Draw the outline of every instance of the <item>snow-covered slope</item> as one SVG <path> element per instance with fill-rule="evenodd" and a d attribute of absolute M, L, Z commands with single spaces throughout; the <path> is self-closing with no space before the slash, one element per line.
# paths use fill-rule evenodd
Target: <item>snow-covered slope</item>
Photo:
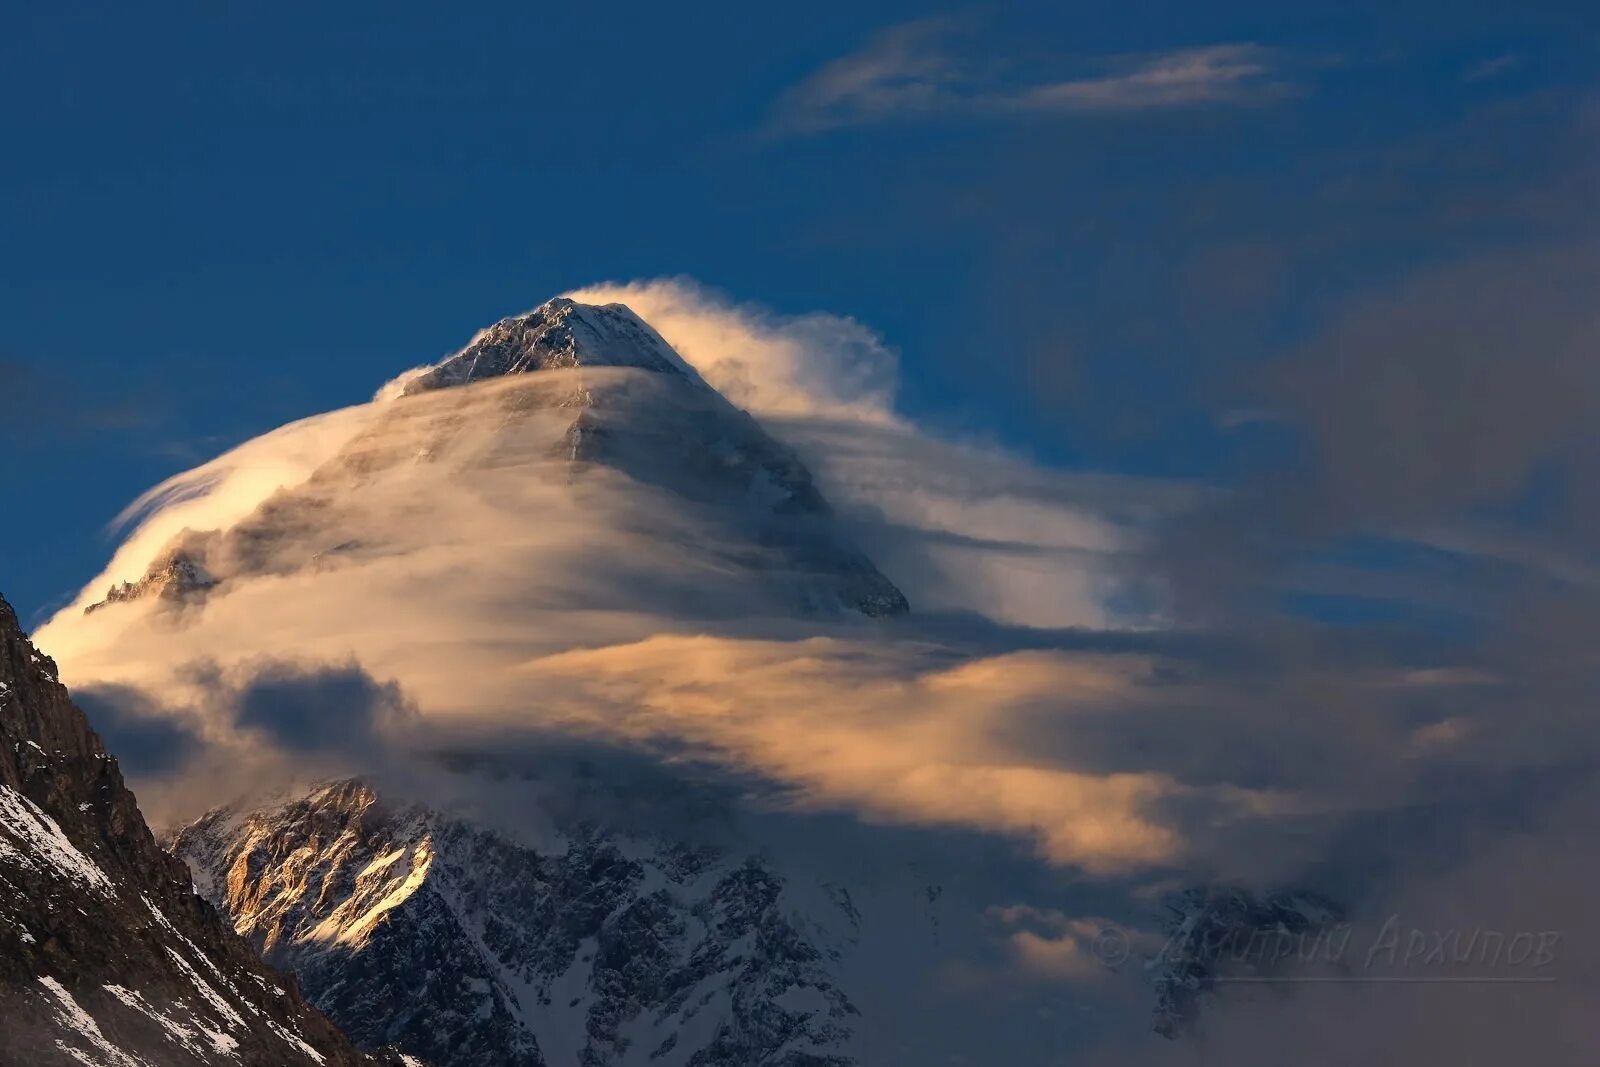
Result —
<path fill-rule="evenodd" d="M 765 862 L 668 839 L 629 837 L 580 824 L 537 849 L 419 806 L 388 807 L 369 786 L 342 780 L 283 805 L 253 812 L 215 811 L 180 832 L 173 849 L 195 870 L 198 885 L 273 962 L 295 969 L 309 997 L 360 1042 L 393 1044 L 446 1067 L 531 1067 L 546 1064 L 742 1067 L 749 1064 L 846 1065 L 859 1013 L 838 982 L 837 969 L 853 938 L 857 918 L 848 893 L 840 889 L 801 906 L 783 877 Z"/>
<path fill-rule="evenodd" d="M 526 315 L 509 317 L 483 331 L 462 351 L 404 382 L 402 392 L 409 394 L 507 375 L 540 370 L 581 367 L 628 367 L 684 377 L 709 389 L 695 372 L 659 335 L 623 304 L 583 305 L 567 298 L 555 298 Z"/>
<path fill-rule="evenodd" d="M 8 604 L 0 599 L 0 1063 L 41 1067 L 72 1064 L 102 1067 L 190 1067 L 198 1064 L 279 1066 L 372 1064 L 303 1000 L 292 978 L 268 968 L 192 889 L 187 869 L 157 847 L 117 767 L 57 679 L 55 664 L 31 645 Z"/>

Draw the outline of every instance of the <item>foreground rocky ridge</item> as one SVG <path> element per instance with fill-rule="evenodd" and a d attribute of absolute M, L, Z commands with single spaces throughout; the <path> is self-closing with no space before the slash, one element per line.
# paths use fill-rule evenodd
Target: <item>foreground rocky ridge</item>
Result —
<path fill-rule="evenodd" d="M 394 1052 L 372 1057 L 360 1052 L 303 999 L 293 979 L 266 966 L 193 890 L 187 868 L 158 847 L 117 767 L 59 682 L 54 662 L 33 648 L 9 605 L 0 598 L 0 1064 L 22 1067 L 193 1067 L 207 1065 L 367 1067 L 410 1063 Z"/>
<path fill-rule="evenodd" d="M 296 801 L 254 812 L 216 810 L 180 832 L 173 849 L 195 870 L 197 884 L 273 962 L 296 970 L 310 999 L 360 1042 L 390 1043 L 445 1067 L 534 1067 L 549 1064 L 745 1067 L 750 1064 L 843 1067 L 857 1013 L 832 973 L 855 917 L 847 893 L 836 894 L 823 923 L 792 905 L 782 878 L 758 861 L 724 856 L 711 849 L 622 837 L 584 826 L 537 850 L 425 808 L 389 806 L 361 781 L 322 786 Z"/>

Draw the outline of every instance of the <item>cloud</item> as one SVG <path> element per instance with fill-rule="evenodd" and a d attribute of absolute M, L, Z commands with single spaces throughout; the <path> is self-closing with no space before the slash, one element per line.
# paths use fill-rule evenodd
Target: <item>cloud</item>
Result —
<path fill-rule="evenodd" d="M 367 405 L 301 420 L 255 439 L 146 493 L 123 514 L 130 531 L 103 573 L 37 635 L 77 681 L 138 693 L 202 740 L 208 757 L 161 801 L 165 815 L 226 776 L 267 777 L 320 756 L 337 769 L 425 739 L 443 747 L 560 729 L 566 741 L 697 751 L 708 765 L 766 782 L 798 810 L 849 812 L 882 822 L 997 833 L 1038 848 L 1054 862 L 1110 870 L 1164 862 L 1179 844 L 1157 805 L 1187 792 L 1183 783 L 1134 768 L 1103 775 L 998 746 L 984 758 L 919 725 L 903 694 L 943 695 L 945 731 L 955 727 L 959 703 L 982 703 L 985 675 L 953 673 L 915 651 L 922 626 L 940 643 L 992 628 L 1118 625 L 1147 618 L 1118 604 L 1113 559 L 1129 557 L 1140 530 L 1183 501 L 1175 487 L 1051 473 L 991 446 L 949 441 L 925 432 L 894 411 L 895 353 L 862 324 L 822 313 L 788 316 L 731 301 L 682 278 L 590 287 L 577 295 L 632 305 L 710 381 L 725 390 L 806 461 L 843 531 L 918 605 L 901 650 L 868 655 L 876 631 L 859 619 L 797 618 L 783 581 L 763 578 L 765 547 L 723 510 L 701 508 L 670 488 L 683 472 L 633 479 L 624 468 L 595 463 L 575 476 L 567 440 L 574 372 L 555 370 L 395 400 L 391 390 Z M 722 697 L 764 718 L 716 723 L 685 706 L 647 720 L 632 705 L 593 699 L 563 654 L 594 656 L 594 684 L 621 689 L 645 684 L 630 661 L 701 672 L 728 658 L 748 660 L 747 685 Z M 199 604 L 138 601 L 84 614 L 113 582 L 137 579 L 175 543 L 198 555 L 217 585 Z M 610 390 L 638 420 L 670 419 L 672 397 L 643 371 L 583 370 L 585 387 Z M 802 710 L 860 701 L 863 693 L 883 700 L 882 717 L 847 726 L 802 720 Z M 1016 708 L 1080 681 L 1067 661 L 1026 673 L 1023 660 L 1009 662 L 1034 689 Z M 859 694 L 839 691 L 802 664 L 819 655 L 857 683 Z M 798 743 L 806 737 L 857 756 L 848 767 Z M 822 633 L 839 643 L 821 650 L 803 642 Z M 762 685 L 796 697 L 776 707 Z"/>
<path fill-rule="evenodd" d="M 678 277 L 586 286 L 564 294 L 585 303 L 625 303 L 666 338 L 703 377 L 733 403 L 758 415 L 798 415 L 848 417 L 880 422 L 891 420 L 898 379 L 898 354 L 870 329 L 851 318 L 818 312 L 787 317 L 750 303 L 738 303 L 690 279 Z"/>
<path fill-rule="evenodd" d="M 1279 62 L 1274 51 L 1258 45 L 1234 43 L 1178 50 L 1120 62 L 1116 72 L 1097 77 L 1033 85 L 1006 101 L 1006 106 L 1023 111 L 1139 111 L 1212 105 L 1257 103 L 1280 96 L 1287 86 L 1272 80 Z"/>
<path fill-rule="evenodd" d="M 135 577 L 175 536 L 198 547 L 219 584 L 203 605 L 172 613 L 159 600 L 59 614 L 38 637 L 80 684 L 129 687 L 188 724 L 222 765 L 255 747 L 349 763 L 400 744 L 489 745 L 536 732 L 694 759 L 768 784 L 776 803 L 797 811 L 850 813 L 867 821 L 1001 835 L 1055 864 L 1115 877 L 1175 866 L 1254 882 L 1289 876 L 1313 862 L 1360 806 L 1403 806 L 1428 795 L 1418 776 L 1505 739 L 1491 708 L 1495 685 L 1428 684 L 1480 666 L 1458 652 L 1391 661 L 1369 647 L 1318 645 L 1311 665 L 1293 660 L 1309 630 L 1225 631 L 1192 649 L 1162 628 L 1172 616 L 1159 577 L 1182 586 L 1173 522 L 1187 513 L 1227 515 L 1231 499 L 1155 482 L 1051 473 L 995 448 L 940 439 L 893 412 L 892 358 L 864 327 L 819 315 L 789 318 L 726 301 L 680 280 L 585 290 L 637 304 L 709 380 L 746 383 L 745 402 L 805 458 L 845 529 L 918 605 L 913 617 L 884 631 L 856 620 L 800 619 L 736 561 L 751 545 L 670 493 L 600 464 L 575 477 L 566 458 L 568 372 L 552 371 L 329 413 L 274 431 L 151 491 L 131 513 L 137 526 L 80 603 L 99 598 L 113 575 Z M 624 387 L 642 419 L 665 412 L 650 375 L 612 370 L 589 380 Z M 1185 542 L 1212 575 L 1244 571 L 1235 540 Z M 865 404 L 839 381 L 880 382 Z"/>
<path fill-rule="evenodd" d="M 1374 599 L 1459 618 L 1499 613 L 1507 593 L 1534 580 L 1593 584 L 1592 538 L 1600 531 L 1600 509 L 1588 487 L 1600 476 L 1600 458 L 1584 436 L 1599 414 L 1600 379 L 1590 354 L 1600 342 L 1600 326 L 1587 297 L 1600 282 L 1600 261 L 1588 240 L 1533 242 L 1439 264 L 1348 299 L 1310 339 L 1249 370 L 1245 406 L 1269 412 L 1292 438 L 1239 492 L 1217 495 L 1167 528 L 1158 552 L 1168 588 L 1196 615 L 1241 610 L 1294 586 L 1297 594 L 1353 596 L 1367 588 Z M 1369 538 L 1357 566 L 1333 564 L 1350 538 Z"/>
<path fill-rule="evenodd" d="M 1131 953 L 1133 939 L 1139 935 L 1108 919 L 1090 916 L 1074 917 L 1054 908 L 1040 908 L 1026 903 L 989 908 L 989 917 L 1009 930 L 1008 939 L 1019 965 L 1034 974 L 1054 981 L 1085 982 L 1103 979 L 1107 968 L 1123 964 L 1125 951 Z"/>
<path fill-rule="evenodd" d="M 1591 575 L 1593 453 L 1584 446 L 1587 259 L 1582 252 L 1520 249 L 1474 265 L 1428 271 L 1391 294 L 1353 303 L 1257 377 L 1234 409 L 1267 411 L 1301 443 L 1256 480 L 1206 488 L 1044 470 L 998 448 L 929 434 L 894 409 L 893 353 L 864 326 L 824 315 L 789 317 L 736 303 L 677 279 L 583 290 L 638 306 L 707 378 L 731 390 L 806 461 L 848 532 L 918 606 L 907 620 L 798 618 L 737 563 L 750 544 L 654 484 L 601 465 L 574 473 L 559 401 L 575 384 L 562 370 L 368 405 L 287 426 L 157 488 L 130 517 L 136 528 L 83 598 L 98 598 L 113 572 L 135 575 L 174 537 L 198 539 L 222 583 L 198 610 L 168 611 L 155 601 L 63 612 L 38 634 L 67 676 L 199 741 L 184 763 L 144 765 L 139 789 L 164 818 L 180 817 L 252 783 L 396 764 L 407 751 L 447 752 L 464 767 L 530 752 L 545 760 L 527 796 L 564 794 L 594 752 L 608 783 L 654 766 L 796 835 L 766 842 L 804 858 L 847 831 L 861 847 L 836 863 L 866 862 L 880 842 L 917 837 L 954 866 L 993 872 L 963 905 L 984 938 L 961 945 L 973 972 L 1099 998 L 1112 978 L 1092 964 L 1092 924 L 1115 924 L 1133 944 L 1150 933 L 1162 892 L 1190 883 L 1265 886 L 1307 882 L 1368 917 L 1469 870 L 1593 791 L 1600 744 L 1590 713 L 1596 656 L 1586 637 L 1600 621 Z M 1283 606 L 1292 595 L 1353 595 L 1374 599 L 1513 605 L 1467 633 L 1405 615 L 1350 627 Z M 613 370 L 583 380 L 618 387 L 642 418 L 668 410 L 646 374 Z M 1482 908 L 1506 889 L 1485 880 Z"/>
<path fill-rule="evenodd" d="M 1156 815 L 1156 802 L 1186 792 L 1184 785 L 1158 773 L 1087 773 L 1007 737 L 1034 706 L 1050 706 L 1062 714 L 1115 699 L 1132 685 L 1126 666 L 1044 654 L 1014 654 L 941 669 L 918 663 L 903 650 L 880 651 L 817 638 L 795 644 L 659 637 L 631 645 L 561 653 L 533 661 L 524 667 L 552 721 L 622 737 L 695 744 L 798 790 L 795 799 L 804 804 L 858 810 L 870 818 L 976 827 L 1030 838 L 1051 861 L 1106 873 L 1175 859 L 1183 843 Z"/>
<path fill-rule="evenodd" d="M 1504 501 L 1524 489 L 1539 469 L 1563 454 L 1584 453 L 1584 434 L 1599 412 L 1600 373 L 1590 355 L 1600 343 L 1600 323 L 1590 299 L 1600 281 L 1600 256 L 1584 243 L 1503 251 L 1438 267 L 1354 300 L 1320 337 L 1285 360 L 1267 379 L 1273 398 L 1309 433 L 1320 475 L 1315 483 L 1335 521 L 1403 523 Z"/>
<path fill-rule="evenodd" d="M 947 20 L 934 19 L 912 22 L 883 30 L 861 50 L 830 62 L 789 90 L 776 105 L 775 125 L 789 132 L 815 132 L 838 127 L 885 120 L 910 114 L 930 114 L 959 103 L 959 66 L 943 51 L 943 40 L 950 28 Z"/>
<path fill-rule="evenodd" d="M 415 734 L 417 709 L 396 682 L 378 680 L 356 663 L 236 655 L 222 661 L 201 655 L 183 656 L 180 647 L 169 646 L 173 659 L 161 670 L 130 677 L 129 682 L 73 686 L 72 696 L 139 790 L 142 809 L 155 826 L 172 825 L 208 808 L 332 776 L 357 772 L 386 773 Z"/>
<path fill-rule="evenodd" d="M 113 532 L 132 528 L 132 532 L 118 547 L 107 567 L 86 585 L 62 613 L 72 615 L 103 598 L 110 585 L 141 578 L 152 561 L 187 529 L 201 531 L 226 527 L 249 515 L 272 495 L 302 483 L 324 461 L 360 433 L 379 407 L 375 404 L 306 418 L 266 433 L 151 488 L 122 510 L 112 524 Z"/>
<path fill-rule="evenodd" d="M 1600 530 L 1600 457 L 1586 431 L 1597 420 L 1595 361 L 1600 325 L 1589 298 L 1600 278 L 1587 195 L 1578 201 L 1542 198 L 1541 210 L 1564 209 L 1560 226 L 1399 273 L 1329 306 L 1307 339 L 1248 365 L 1228 402 L 1272 416 L 1275 450 L 1240 469 L 1230 490 L 1206 497 L 1142 546 L 1145 565 L 1170 593 L 1171 619 L 1218 642 L 1188 677 L 1211 734 L 1231 738 L 1232 754 L 1213 750 L 1200 732 L 1184 734 L 1197 763 L 1153 759 L 1185 782 L 1200 783 L 1199 766 L 1221 769 L 1231 782 L 1277 795 L 1288 786 L 1302 815 L 1261 820 L 1246 833 L 1262 856 L 1286 847 L 1276 830 L 1297 825 L 1318 840 L 1299 869 L 1273 874 L 1330 889 L 1353 908 L 1357 943 L 1370 943 L 1389 915 L 1430 930 L 1564 931 L 1559 975 L 1541 994 L 1505 985 L 1350 984 L 1348 989 L 1288 988 L 1266 997 L 1229 987 L 1206 1006 L 1200 1043 L 1133 1051 L 1124 1043 L 1093 1062 L 1266 1063 L 1291 1040 L 1307 1064 L 1342 1063 L 1383 1050 L 1376 1062 L 1588 1061 L 1595 1049 L 1580 1020 L 1597 932 L 1579 901 L 1595 872 L 1571 842 L 1595 830 L 1593 799 L 1600 782 L 1600 735 L 1592 715 L 1597 657 L 1587 636 L 1600 624 L 1594 545 Z M 1515 205 L 1499 204 L 1494 222 L 1503 227 Z"/>
<path fill-rule="evenodd" d="M 1507 52 L 1483 60 L 1469 67 L 1463 75 L 1463 80 L 1470 82 L 1492 80 L 1517 69 L 1523 65 L 1525 58 L 1520 52 Z"/>
<path fill-rule="evenodd" d="M 639 310 L 704 376 L 798 450 L 850 532 L 924 610 L 974 611 L 1008 622 L 1047 626 L 1104 624 L 1117 589 L 1099 573 L 1157 515 L 1180 502 L 1168 487 L 1054 475 L 993 447 L 942 440 L 915 427 L 893 412 L 896 354 L 871 331 L 851 320 L 822 313 L 787 316 L 727 300 L 683 278 L 594 286 L 576 292 L 585 299 L 625 301 Z M 681 523 L 653 497 L 596 473 L 582 510 L 573 511 L 555 437 L 504 456 L 479 478 L 486 484 L 529 472 L 497 506 L 452 477 L 448 467 L 420 465 L 368 491 L 387 511 L 345 514 L 332 498 L 326 512 L 346 524 L 335 541 L 304 545 L 309 556 L 335 545 L 396 540 L 437 557 L 448 551 L 470 554 L 473 542 L 492 536 L 527 553 L 527 581 L 546 589 L 534 602 L 637 603 L 653 589 L 706 600 L 728 581 L 692 561 L 696 550 L 726 535 Z M 359 440 L 383 441 L 384 449 L 425 451 L 426 419 L 387 420 L 388 400 L 298 420 L 160 484 L 124 511 L 120 521 L 134 530 L 48 633 L 61 642 L 80 614 L 117 582 L 135 581 L 176 539 L 234 527 L 280 496 L 298 494 L 317 471 Z M 458 457 L 497 446 L 492 413 L 507 393 L 561 387 L 559 373 L 464 394 L 456 390 L 407 401 L 407 408 L 445 422 L 479 421 L 460 432 Z M 430 494 L 437 504 L 434 528 L 413 530 L 408 514 Z M 607 551 L 606 577 L 581 560 Z M 328 531 L 315 523 L 293 533 L 311 541 Z M 647 527 L 656 535 L 645 545 L 627 531 Z M 348 550 L 327 562 L 354 562 L 362 555 Z M 550 562 L 571 555 L 570 570 L 551 569 Z M 524 510 L 538 508 L 539 523 L 527 522 Z M 294 538 L 275 551 L 291 554 Z"/>
<path fill-rule="evenodd" d="M 872 425 L 817 419 L 777 419 L 771 425 L 800 451 L 868 554 L 894 563 L 893 572 L 923 613 L 971 611 L 998 622 L 1037 627 L 1150 625 L 1161 617 L 1162 598 L 1130 569 L 1144 537 L 1167 517 L 1193 504 L 1194 487 L 1147 480 L 1048 472 L 1004 450 L 979 443 L 946 441 L 902 423 Z"/>
<path fill-rule="evenodd" d="M 1174 1042 L 1116 1038 L 1079 1061 L 1107 1067 L 1131 1061 L 1156 1067 L 1186 1067 L 1218 1062 L 1250 1067 L 1280 1064 L 1286 1047 L 1294 1047 L 1294 1062 L 1312 1067 L 1337 1067 L 1354 1062 L 1406 1067 L 1420 1063 L 1588 1063 L 1600 1055 L 1600 1045 L 1590 1021 L 1596 971 L 1593 952 L 1600 935 L 1583 891 L 1599 875 L 1591 847 L 1595 794 L 1591 788 L 1542 811 L 1538 825 L 1471 841 L 1444 869 L 1419 870 L 1359 915 L 1340 934 L 1342 969 L 1321 974 L 1322 983 L 1295 984 L 1307 971 L 1291 969 L 1288 982 L 1264 986 L 1234 985 L 1207 999 L 1197 1039 Z M 1549 946 L 1543 964 L 1510 964 L 1507 946 L 1520 936 L 1525 947 Z M 1446 959 L 1432 957 L 1442 945 Z"/>
<path fill-rule="evenodd" d="M 204 739 L 187 723 L 169 715 L 144 692 L 128 686 L 104 685 L 74 687 L 72 698 L 84 712 L 91 726 L 102 738 L 108 751 L 118 759 L 127 773 L 136 776 L 162 776 L 182 770 L 201 749 Z"/>
<path fill-rule="evenodd" d="M 236 722 L 242 728 L 262 731 L 272 742 L 290 752 L 359 752 L 384 734 L 396 732 L 417 715 L 413 706 L 406 700 L 398 684 L 378 682 L 357 664 L 321 665 L 279 661 L 254 665 L 247 681 L 240 685 L 234 697 L 237 709 Z"/>
<path fill-rule="evenodd" d="M 1292 88 L 1282 77 L 1282 58 L 1273 50 L 1254 43 L 1227 43 L 1100 60 L 1098 73 L 1067 78 L 1027 80 L 997 64 L 984 67 L 959 59 L 949 45 L 956 26 L 950 19 L 928 19 L 904 24 L 882 31 L 861 50 L 830 62 L 785 93 L 775 106 L 770 125 L 775 132 L 798 134 L 905 119 L 1118 113 L 1257 104 L 1279 98 Z"/>

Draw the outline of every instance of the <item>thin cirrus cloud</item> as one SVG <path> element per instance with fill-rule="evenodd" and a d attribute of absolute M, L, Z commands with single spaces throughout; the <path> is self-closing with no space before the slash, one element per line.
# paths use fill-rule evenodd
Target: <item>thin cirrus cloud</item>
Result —
<path fill-rule="evenodd" d="M 984 65 L 957 55 L 950 45 L 951 22 L 937 19 L 902 24 L 882 31 L 861 49 L 828 63 L 786 92 L 775 106 L 769 129 L 780 134 L 803 134 L 894 121 L 958 116 L 999 117 L 1030 115 L 1142 112 L 1211 106 L 1244 106 L 1278 99 L 1292 87 L 1283 75 L 1280 55 L 1273 49 L 1250 42 L 1224 43 L 1159 52 L 1109 57 L 1096 61 L 1094 72 L 1060 78 L 1022 78 L 995 64 Z"/>

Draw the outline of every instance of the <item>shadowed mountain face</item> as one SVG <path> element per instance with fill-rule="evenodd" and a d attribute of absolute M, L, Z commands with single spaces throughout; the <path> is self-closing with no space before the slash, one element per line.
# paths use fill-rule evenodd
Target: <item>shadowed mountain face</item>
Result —
<path fill-rule="evenodd" d="M 302 999 L 294 980 L 267 967 L 193 890 L 188 869 L 157 846 L 116 766 L 57 678 L 55 664 L 32 646 L 8 604 L 0 599 L 0 1064 L 22 1067 L 191 1067 L 214 1064 L 270 1066 L 402 1064 L 399 1055 L 364 1056 Z"/>
<path fill-rule="evenodd" d="M 905 597 L 849 540 L 799 457 L 704 382 L 658 335 L 623 305 L 592 306 L 558 299 L 485 330 L 463 351 L 398 383 L 397 395 L 376 404 L 368 427 L 301 485 L 278 492 L 242 521 L 221 531 L 185 531 L 142 581 L 119 586 L 94 608 L 158 593 L 178 608 L 223 595 L 253 579 L 426 552 L 451 534 L 441 501 L 447 495 L 470 495 L 470 504 L 506 515 L 535 490 L 546 494 L 536 509 L 541 524 L 558 524 L 565 508 L 640 546 L 614 554 L 618 571 L 631 570 L 629 607 L 656 589 L 679 615 L 899 615 L 909 610 Z M 612 605 L 592 602 L 574 606 L 604 610 Z"/>

